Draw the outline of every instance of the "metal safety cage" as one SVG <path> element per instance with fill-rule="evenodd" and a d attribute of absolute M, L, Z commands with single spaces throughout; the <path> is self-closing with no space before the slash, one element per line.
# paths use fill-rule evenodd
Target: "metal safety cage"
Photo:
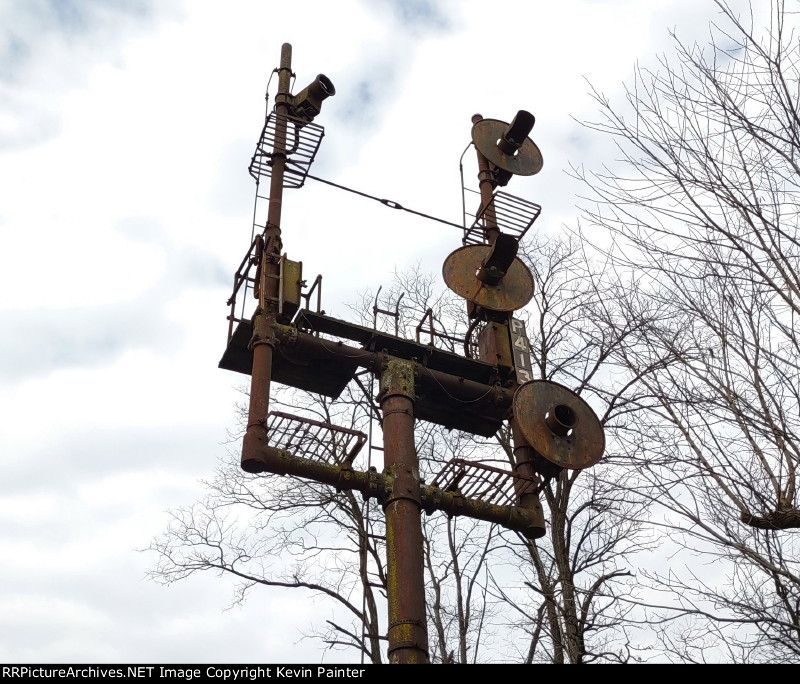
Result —
<path fill-rule="evenodd" d="M 310 167 L 314 160 L 324 134 L 324 127 L 294 116 L 277 115 L 274 111 L 268 115 L 249 168 L 250 175 L 258 182 L 263 178 L 271 176 L 275 146 L 286 151 L 286 164 L 283 188 L 298 188 L 303 186 Z M 278 132 L 279 127 L 282 132 Z"/>
<path fill-rule="evenodd" d="M 270 435 L 270 445 L 278 449 L 290 451 L 307 459 L 318 460 L 331 465 L 351 465 L 367 440 L 367 435 L 363 432 L 299 416 L 277 411 L 273 411 L 268 414 L 267 430 Z"/>
<path fill-rule="evenodd" d="M 466 498 L 477 499 L 485 503 L 499 505 L 515 505 L 518 497 L 525 494 L 538 493 L 541 482 L 536 478 L 481 463 L 455 458 L 447 462 L 431 484 L 447 491 L 457 491 Z"/>
<path fill-rule="evenodd" d="M 518 240 L 522 238 L 541 213 L 541 206 L 535 203 L 498 190 L 487 204 L 480 207 L 476 215 L 466 213 L 465 218 L 465 227 L 468 222 L 467 217 L 475 218 L 470 227 L 465 229 L 462 240 L 462 245 L 475 244 L 484 244 L 484 225 L 489 217 L 501 232 L 513 236 Z M 464 188 L 470 192 L 475 193 L 472 189 Z"/>

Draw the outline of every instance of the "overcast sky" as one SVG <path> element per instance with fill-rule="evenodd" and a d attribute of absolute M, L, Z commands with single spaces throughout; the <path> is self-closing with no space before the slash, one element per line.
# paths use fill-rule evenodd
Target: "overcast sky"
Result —
<path fill-rule="evenodd" d="M 301 640 L 301 631 L 320 608 L 313 600 L 255 591 L 244 608 L 226 611 L 232 587 L 224 578 L 196 577 L 167 589 L 144 578 L 156 558 L 138 551 L 165 528 L 169 510 L 194 502 L 225 450 L 243 377 L 216 368 L 226 340 L 226 306 L 233 274 L 249 243 L 254 185 L 246 170 L 264 120 L 264 92 L 284 41 L 293 44 L 298 89 L 323 71 L 338 90 L 317 120 L 327 131 L 312 173 L 458 223 L 461 217 L 458 159 L 469 141 L 471 114 L 508 120 L 522 107 L 536 114 L 533 136 L 544 156 L 544 169 L 537 177 L 513 180 L 507 190 L 544 206 L 535 229 L 551 234 L 574 222 L 577 186 L 563 171 L 572 163 L 598 169 L 614 154 L 609 144 L 573 121 L 594 116 L 586 79 L 615 99 L 637 63 L 649 64 L 670 45 L 669 28 L 685 38 L 703 40 L 716 9 L 711 0 L 458 0 L 307 0 L 303 2 L 175 0 L 0 0 L 0 610 L 0 659 L 4 662 L 313 662 L 323 658 L 316 643 Z M 309 181 L 285 196 L 283 235 L 289 258 L 303 260 L 307 279 L 321 271 L 325 278 L 324 309 L 343 318 L 357 291 L 389 282 L 391 272 L 419 261 L 433 273 L 460 243 L 460 232 Z"/>

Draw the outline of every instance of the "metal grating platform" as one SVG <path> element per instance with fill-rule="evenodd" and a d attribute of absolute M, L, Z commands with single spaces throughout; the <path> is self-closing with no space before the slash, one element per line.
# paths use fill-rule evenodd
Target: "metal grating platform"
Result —
<path fill-rule="evenodd" d="M 492 216 L 501 232 L 512 236 L 520 240 L 538 217 L 541 211 L 541 205 L 501 191 L 494 194 L 492 199 L 487 206 L 481 207 L 471 226 L 465 230 L 462 240 L 462 244 L 485 244 L 483 226 L 485 217 Z"/>
<path fill-rule="evenodd" d="M 516 505 L 517 497 L 524 494 L 537 492 L 540 484 L 537 479 L 485 464 L 461 459 L 451 459 L 437 475 L 432 484 L 444 490 L 460 492 L 464 497 L 481 500 L 485 503 L 499 505 Z"/>
<path fill-rule="evenodd" d="M 268 414 L 268 429 L 270 445 L 276 448 L 290 451 L 296 455 L 301 455 L 305 458 L 322 461 L 330 465 L 351 465 L 367 440 L 367 435 L 362 432 L 282 412 L 273 411 Z"/>
<path fill-rule="evenodd" d="M 267 118 L 249 168 L 250 175 L 258 182 L 262 178 L 271 176 L 273 151 L 276 141 L 284 146 L 286 153 L 286 173 L 283 184 L 285 188 L 297 188 L 302 187 L 310 167 L 313 162 L 324 134 L 324 128 L 317 124 L 307 122 L 300 118 L 289 116 L 279 116 L 272 112 Z M 278 135 L 276 123 L 285 122 L 285 134 Z"/>

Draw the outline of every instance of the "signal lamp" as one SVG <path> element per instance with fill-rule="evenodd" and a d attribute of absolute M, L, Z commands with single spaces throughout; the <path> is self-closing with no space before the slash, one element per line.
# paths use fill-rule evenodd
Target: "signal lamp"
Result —
<path fill-rule="evenodd" d="M 329 97 L 335 94 L 335 87 L 329 78 L 323 74 L 319 74 L 314 81 L 297 94 L 292 96 L 290 106 L 292 115 L 309 123 L 320 113 L 322 102 Z"/>
<path fill-rule="evenodd" d="M 501 137 L 497 142 L 497 146 L 504 154 L 513 155 L 522 145 L 534 126 L 535 120 L 534 115 L 525 110 L 519 110 L 515 117 L 503 133 Z"/>

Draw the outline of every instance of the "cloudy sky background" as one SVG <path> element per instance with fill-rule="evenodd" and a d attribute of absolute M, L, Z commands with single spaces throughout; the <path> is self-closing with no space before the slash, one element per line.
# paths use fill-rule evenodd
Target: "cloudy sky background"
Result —
<path fill-rule="evenodd" d="M 156 558 L 138 551 L 166 526 L 169 509 L 192 503 L 222 456 L 243 377 L 217 369 L 226 335 L 225 307 L 234 271 L 249 244 L 254 183 L 246 171 L 264 119 L 264 91 L 283 42 L 292 42 L 298 89 L 324 71 L 338 90 L 317 119 L 327 131 L 311 173 L 452 221 L 460 222 L 459 157 L 468 143 L 472 113 L 508 120 L 522 107 L 538 118 L 532 136 L 544 154 L 544 171 L 530 179 L 514 179 L 507 190 L 545 207 L 535 229 L 552 234 L 575 222 L 578 185 L 563 172 L 572 162 L 596 170 L 613 158 L 613 147 L 572 119 L 592 119 L 596 110 L 586 81 L 616 99 L 637 62 L 646 66 L 670 46 L 669 28 L 686 40 L 704 40 L 717 11 L 711 0 L 438 1 L 346 0 L 301 2 L 166 0 L 1 0 L 0 5 L 0 577 L 0 660 L 6 662 L 311 662 L 324 658 L 316 643 L 301 640 L 301 631 L 323 608 L 309 599 L 256 590 L 244 607 L 226 611 L 232 588 L 226 580 L 200 576 L 166 589 L 144 578 Z M 303 260 L 306 278 L 323 273 L 325 311 L 345 318 L 357 291 L 389 282 L 391 272 L 419 261 L 433 273 L 460 242 L 460 232 L 310 181 L 285 195 L 284 244 L 291 258 Z"/>

